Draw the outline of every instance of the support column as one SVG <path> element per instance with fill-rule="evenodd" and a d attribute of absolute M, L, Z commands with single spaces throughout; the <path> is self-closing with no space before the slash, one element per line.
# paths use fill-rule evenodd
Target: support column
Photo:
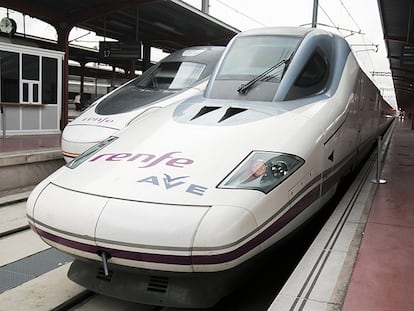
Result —
<path fill-rule="evenodd" d="M 80 72 L 80 96 L 81 106 L 82 108 L 85 100 L 84 95 L 84 83 L 85 67 L 86 63 L 85 62 L 81 62 L 80 65 L 81 65 Z"/>
<path fill-rule="evenodd" d="M 151 47 L 149 43 L 145 42 L 143 44 L 143 72 L 150 68 L 151 66 L 150 57 L 151 57 L 150 53 L 151 51 Z"/>
<path fill-rule="evenodd" d="M 112 74 L 110 84 L 110 90 L 108 91 L 112 91 L 115 87 L 115 81 L 114 81 L 116 77 L 116 69 L 115 65 L 112 65 Z"/>
<path fill-rule="evenodd" d="M 318 0 L 314 0 L 313 8 L 312 23 L 312 28 L 316 28 L 317 26 L 317 21 L 318 5 Z"/>
<path fill-rule="evenodd" d="M 136 59 L 131 59 L 130 61 L 129 76 L 130 79 L 135 78 L 135 69 Z"/>
<path fill-rule="evenodd" d="M 68 63 L 69 59 L 69 44 L 68 42 L 69 34 L 73 26 L 65 23 L 60 23 L 62 24 L 54 25 L 58 35 L 58 40 L 57 45 L 59 50 L 65 53 L 64 57 L 63 70 L 62 100 L 61 115 L 60 125 L 61 131 L 67 125 L 68 121 L 68 97 L 69 67 Z"/>
<path fill-rule="evenodd" d="M 414 130 L 414 108 L 411 112 L 410 116 L 411 120 L 411 129 Z"/>
<path fill-rule="evenodd" d="M 209 14 L 209 0 L 202 0 L 202 7 L 201 11 L 207 14 Z"/>

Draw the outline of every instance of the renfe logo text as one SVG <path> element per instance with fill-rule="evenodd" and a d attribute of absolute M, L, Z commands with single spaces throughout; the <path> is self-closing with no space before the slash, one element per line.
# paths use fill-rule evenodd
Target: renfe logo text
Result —
<path fill-rule="evenodd" d="M 86 122 L 96 123 L 100 124 L 105 123 L 113 123 L 114 121 L 113 119 L 106 117 L 83 117 L 81 120 L 81 121 Z"/>
<path fill-rule="evenodd" d="M 193 163 L 194 161 L 187 158 L 175 157 L 175 155 L 182 152 L 174 151 L 176 152 L 169 152 L 160 156 L 152 154 L 136 153 L 138 154 L 128 153 L 107 153 L 98 155 L 90 159 L 89 162 L 99 161 L 122 161 L 133 162 L 137 161 L 143 164 L 140 168 L 146 168 L 151 167 L 163 162 L 167 166 L 182 168 Z"/>

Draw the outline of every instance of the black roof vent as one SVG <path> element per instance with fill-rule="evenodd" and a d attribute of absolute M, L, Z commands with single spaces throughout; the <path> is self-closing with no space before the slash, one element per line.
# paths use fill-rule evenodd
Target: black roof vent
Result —
<path fill-rule="evenodd" d="M 246 110 L 248 109 L 240 108 L 235 108 L 231 107 L 229 108 L 228 108 L 222 118 L 218 121 L 219 123 L 229 118 Z"/>
<path fill-rule="evenodd" d="M 204 106 L 204 107 L 200 109 L 200 110 L 191 120 L 191 121 L 202 116 L 203 115 L 221 108 L 221 107 L 208 106 Z"/>

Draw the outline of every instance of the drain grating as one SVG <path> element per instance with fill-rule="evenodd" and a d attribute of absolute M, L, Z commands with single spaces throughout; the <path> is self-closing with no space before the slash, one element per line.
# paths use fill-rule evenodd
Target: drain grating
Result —
<path fill-rule="evenodd" d="M 19 260 L 0 267 L 0 293 L 18 286 L 39 276 L 73 260 L 73 258 L 55 249 L 51 248 Z"/>

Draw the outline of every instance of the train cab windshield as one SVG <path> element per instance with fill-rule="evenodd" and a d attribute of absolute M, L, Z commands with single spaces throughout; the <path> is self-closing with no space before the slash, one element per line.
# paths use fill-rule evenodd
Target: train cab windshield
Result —
<path fill-rule="evenodd" d="M 273 36 L 265 35 L 263 36 L 251 36 L 241 37 L 233 43 L 222 63 L 217 74 L 209 97 L 216 98 L 230 99 L 234 98 L 250 100 L 258 100 L 271 101 L 278 86 L 274 85 L 279 83 L 288 65 L 288 61 L 297 48 L 302 37 L 286 36 Z M 257 79 L 251 86 L 241 92 L 239 89 Z M 240 93 L 245 96 L 240 98 Z"/>
<path fill-rule="evenodd" d="M 304 34 L 292 35 L 260 35 L 240 36 L 231 45 L 206 93 L 206 98 L 223 99 L 229 99 L 255 102 L 253 101 L 278 102 L 301 99 L 322 94 L 328 89 L 332 76 L 332 71 L 330 67 L 330 61 L 332 57 L 332 39 L 325 34 L 309 35 Z"/>
<path fill-rule="evenodd" d="M 161 63 L 153 70 L 148 71 L 141 76 L 135 79 L 128 84 L 118 89 L 99 103 L 95 109 L 96 113 L 103 115 L 116 114 L 131 111 L 168 96 L 182 90 L 192 86 L 204 78 L 203 73 L 207 65 L 201 63 L 189 62 L 165 62 Z"/>
<path fill-rule="evenodd" d="M 172 90 L 170 91 L 179 90 L 190 86 L 194 83 L 199 79 L 206 65 L 197 63 L 187 62 L 168 62 L 166 63 L 161 63 L 159 67 L 152 74 L 147 77 L 136 83 L 136 87 L 143 89 L 162 90 Z"/>
<path fill-rule="evenodd" d="M 236 41 L 226 56 L 218 74 L 216 79 L 226 79 L 249 80 L 265 71 L 281 61 L 289 58 L 298 45 L 299 39 L 295 37 L 273 36 L 254 36 L 241 38 Z M 266 81 L 280 80 L 284 66 L 274 71 Z"/>

